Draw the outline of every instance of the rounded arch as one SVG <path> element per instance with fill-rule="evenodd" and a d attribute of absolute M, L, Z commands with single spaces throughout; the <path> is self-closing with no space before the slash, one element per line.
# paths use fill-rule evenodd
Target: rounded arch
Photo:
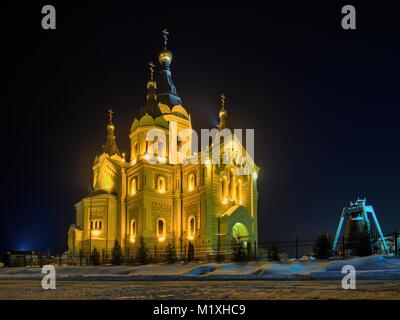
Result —
<path fill-rule="evenodd" d="M 160 218 L 157 220 L 156 229 L 156 234 L 159 241 L 164 241 L 165 239 L 166 230 L 165 223 L 164 219 Z"/>
<path fill-rule="evenodd" d="M 243 223 L 237 222 L 233 225 L 231 232 L 232 237 L 237 238 L 247 239 L 249 235 L 248 229 L 247 228 Z"/>
<path fill-rule="evenodd" d="M 224 175 L 221 179 L 221 193 L 222 203 L 227 202 L 228 194 L 229 194 L 228 183 L 228 179 L 226 175 Z"/>
<path fill-rule="evenodd" d="M 231 168 L 229 171 L 229 191 L 231 200 L 234 200 L 236 197 L 236 179 L 235 168 Z"/>
<path fill-rule="evenodd" d="M 245 241 L 256 240 L 254 237 L 256 236 L 255 231 L 254 221 L 250 213 L 246 208 L 241 205 L 235 205 L 228 209 L 220 218 L 221 228 L 228 236 L 232 237 L 234 233 L 239 234 L 243 237 Z M 243 224 L 244 228 L 241 226 Z"/>
<path fill-rule="evenodd" d="M 187 228 L 188 238 L 189 240 L 193 240 L 196 232 L 196 221 L 194 216 L 192 215 L 188 217 L 188 223 Z"/>
<path fill-rule="evenodd" d="M 157 189 L 159 193 L 165 193 L 167 190 L 167 181 L 165 177 L 166 176 L 160 175 L 157 178 Z"/>
<path fill-rule="evenodd" d="M 137 224 L 135 219 L 132 219 L 130 225 L 130 240 L 131 242 L 135 242 L 136 235 L 137 231 Z"/>
<path fill-rule="evenodd" d="M 237 202 L 238 204 L 242 204 L 243 202 L 243 184 L 241 179 L 240 178 L 237 182 L 236 189 L 236 194 Z"/>
<path fill-rule="evenodd" d="M 196 184 L 196 177 L 194 172 L 192 172 L 188 174 L 187 183 L 187 187 L 188 191 L 192 191 L 195 188 Z"/>
<path fill-rule="evenodd" d="M 135 176 L 133 179 L 132 177 L 131 184 L 131 195 L 135 195 L 138 190 L 137 178 Z"/>

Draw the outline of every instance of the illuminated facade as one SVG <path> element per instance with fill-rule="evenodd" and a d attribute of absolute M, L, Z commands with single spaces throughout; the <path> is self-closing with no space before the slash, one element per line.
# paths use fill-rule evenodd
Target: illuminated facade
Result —
<path fill-rule="evenodd" d="M 172 80 L 170 66 L 173 54 L 165 49 L 159 54 L 160 72 L 157 81 L 153 79 L 154 65 L 150 63 L 151 77 L 147 84 L 147 95 L 145 104 L 133 121 L 130 132 L 130 157 L 125 160 L 125 155 L 120 153 L 116 142 L 112 110 L 107 128 L 107 139 L 102 153 L 96 157 L 93 166 L 93 191 L 75 205 L 76 217 L 75 224 L 70 227 L 68 237 L 69 255 L 87 254 L 94 248 L 107 255 L 111 252 L 115 240 L 119 241 L 124 251 L 135 252 L 139 237 L 143 236 L 144 240 L 150 251 L 156 246 L 161 251 L 169 243 L 174 241 L 178 255 L 184 253 L 190 240 L 194 245 L 196 256 L 211 254 L 229 247 L 232 236 L 240 236 L 245 241 L 256 241 L 258 233 L 257 228 L 257 175 L 258 169 L 237 140 L 225 141 L 231 144 L 230 150 L 241 148 L 244 160 L 250 162 L 255 171 L 251 174 L 237 176 L 235 168 L 243 163 L 234 162 L 230 164 L 212 164 L 209 160 L 204 163 L 170 164 L 170 156 L 169 129 L 172 122 L 176 121 L 178 134 L 183 130 L 192 128 L 190 115 L 183 106 Z M 176 151 L 178 157 L 201 157 L 201 153 L 192 154 L 190 147 L 183 151 L 182 144 L 191 146 L 191 135 L 185 141 L 178 141 Z M 149 141 L 145 137 L 151 128 L 161 130 L 167 137 L 166 141 L 159 140 Z M 220 116 L 219 131 L 226 126 L 227 114 L 223 96 Z M 150 153 L 158 160 L 158 164 L 151 164 L 147 161 Z M 224 148 L 220 149 L 223 157 Z"/>

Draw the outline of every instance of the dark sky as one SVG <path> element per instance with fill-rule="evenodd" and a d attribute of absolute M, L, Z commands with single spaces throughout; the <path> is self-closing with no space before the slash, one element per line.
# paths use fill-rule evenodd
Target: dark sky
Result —
<path fill-rule="evenodd" d="M 231 128 L 255 128 L 255 158 L 261 169 L 259 177 L 259 228 L 261 241 L 311 239 L 323 231 L 334 232 L 342 207 L 358 197 L 365 197 L 375 208 L 385 234 L 400 228 L 398 199 L 400 192 L 399 89 L 400 55 L 398 10 L 389 1 L 355 4 L 357 11 L 357 30 L 346 31 L 341 28 L 341 9 L 347 2 L 329 1 L 330 5 L 305 1 L 263 5 L 252 3 L 212 3 L 187 1 L 184 5 L 170 1 L 145 7 L 126 2 L 110 1 L 106 4 L 58 1 L 30 2 L 7 5 L 1 12 L 1 57 L 3 85 L 2 100 L 2 173 L 0 215 L 0 251 L 7 249 L 66 250 L 68 226 L 74 222 L 74 204 L 84 196 L 92 180 L 91 164 L 106 138 L 107 109 L 112 106 L 115 111 L 116 136 L 120 149 L 127 152 L 129 128 L 144 102 L 148 75 L 147 62 L 155 60 L 162 47 L 161 30 L 166 27 L 170 30 L 169 48 L 174 54 L 172 69 L 174 82 L 185 106 L 191 114 L 195 129 L 215 126 L 219 105 L 219 93 L 225 92 Z M 41 30 L 41 7 L 46 4 L 54 4 L 57 11 L 57 31 Z"/>

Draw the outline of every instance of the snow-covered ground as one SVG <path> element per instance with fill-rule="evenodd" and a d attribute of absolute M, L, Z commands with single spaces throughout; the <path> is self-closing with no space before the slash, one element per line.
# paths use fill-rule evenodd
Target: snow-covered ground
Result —
<path fill-rule="evenodd" d="M 273 262 L 263 261 L 244 263 L 216 263 L 164 264 L 157 264 L 130 266 L 94 266 L 84 267 L 70 266 L 56 267 L 57 279 L 62 280 L 72 280 L 103 281 L 117 280 L 121 281 L 128 280 L 319 280 L 340 279 L 344 276 L 341 272 L 343 265 L 351 265 L 355 267 L 357 274 L 357 279 L 375 280 L 382 279 L 400 279 L 400 258 L 388 257 L 375 255 L 367 257 L 345 260 L 305 261 Z M 42 278 L 41 268 L 0 268 L 0 280 L 30 280 Z"/>
<path fill-rule="evenodd" d="M 157 264 L 140 266 L 56 267 L 57 277 L 57 290 L 43 290 L 41 286 L 42 275 L 40 268 L 0 268 L 0 299 L 198 299 L 400 299 L 400 259 L 378 256 L 346 260 L 271 262 L 264 261 L 244 263 L 227 263 Z M 354 265 L 357 272 L 357 290 L 342 290 L 341 281 L 344 276 L 341 272 L 343 265 Z"/>

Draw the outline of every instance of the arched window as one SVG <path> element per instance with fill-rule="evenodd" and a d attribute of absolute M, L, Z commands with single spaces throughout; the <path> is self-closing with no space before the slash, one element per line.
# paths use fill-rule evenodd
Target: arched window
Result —
<path fill-rule="evenodd" d="M 230 198 L 233 200 L 235 199 L 236 187 L 236 179 L 234 169 L 231 169 L 230 172 L 229 182 L 230 186 L 229 190 L 230 194 Z"/>
<path fill-rule="evenodd" d="M 90 223 L 90 236 L 97 237 L 101 234 L 102 230 L 102 220 L 97 220 L 97 219 L 95 220 L 91 220 Z"/>
<path fill-rule="evenodd" d="M 154 156 L 158 156 L 159 152 L 159 145 L 158 136 L 155 136 L 154 139 L 153 146 L 153 150 Z"/>
<path fill-rule="evenodd" d="M 181 146 L 182 148 L 182 142 L 179 136 L 177 138 L 177 152 L 180 152 Z"/>
<path fill-rule="evenodd" d="M 102 230 L 102 220 L 92 220 L 90 223 L 90 228 L 93 230 Z"/>
<path fill-rule="evenodd" d="M 189 216 L 188 223 L 188 238 L 189 240 L 193 240 L 193 239 L 195 235 L 195 219 L 192 215 L 190 218 Z"/>
<path fill-rule="evenodd" d="M 132 179 L 131 182 L 131 195 L 135 195 L 137 191 L 137 179 L 136 177 Z"/>
<path fill-rule="evenodd" d="M 157 141 L 157 155 L 161 156 L 161 157 L 165 156 L 164 143 L 162 139 L 161 139 Z"/>
<path fill-rule="evenodd" d="M 137 158 L 138 154 L 138 141 L 135 141 L 134 143 L 133 152 L 134 154 L 133 153 L 134 158 Z"/>
<path fill-rule="evenodd" d="M 242 204 L 243 199 L 242 198 L 242 180 L 238 180 L 236 193 L 237 197 L 237 203 Z"/>
<path fill-rule="evenodd" d="M 158 192 L 163 193 L 167 192 L 166 191 L 166 180 L 164 176 L 159 176 L 157 179 L 157 188 Z"/>
<path fill-rule="evenodd" d="M 196 184 L 195 177 L 194 173 L 190 173 L 188 176 L 188 191 L 192 191 L 194 188 Z"/>
<path fill-rule="evenodd" d="M 108 173 L 107 172 L 104 176 L 103 181 L 103 188 L 106 189 L 111 189 L 112 185 L 112 179 L 110 174 Z"/>
<path fill-rule="evenodd" d="M 221 195 L 222 201 L 225 205 L 227 203 L 228 199 L 228 183 L 227 178 L 228 177 L 224 176 L 221 181 Z"/>
<path fill-rule="evenodd" d="M 164 241 L 165 239 L 165 231 L 164 220 L 162 219 L 158 219 L 157 224 L 157 236 L 159 241 Z"/>
<path fill-rule="evenodd" d="M 136 235 L 137 229 L 136 220 L 134 219 L 131 220 L 130 229 L 130 242 L 135 242 Z"/>

